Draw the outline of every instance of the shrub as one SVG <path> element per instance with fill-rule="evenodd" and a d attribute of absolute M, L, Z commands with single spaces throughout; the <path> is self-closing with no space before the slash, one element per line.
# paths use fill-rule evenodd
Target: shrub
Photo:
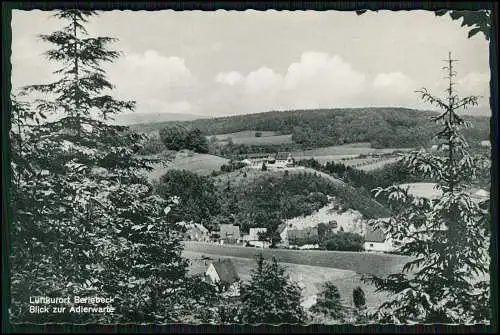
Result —
<path fill-rule="evenodd" d="M 364 238 L 360 235 L 354 233 L 346 232 L 339 232 L 334 234 L 329 235 L 322 244 L 327 250 L 346 251 L 363 251 Z"/>
<path fill-rule="evenodd" d="M 158 137 L 154 136 L 152 137 L 148 137 L 143 143 L 143 147 L 140 149 L 139 154 L 142 155 L 149 155 L 156 154 L 160 153 L 166 149 L 166 148 L 163 143 Z"/>

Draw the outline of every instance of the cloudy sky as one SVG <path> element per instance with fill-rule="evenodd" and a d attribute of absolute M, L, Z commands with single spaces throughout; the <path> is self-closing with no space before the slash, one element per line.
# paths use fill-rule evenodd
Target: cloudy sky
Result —
<path fill-rule="evenodd" d="M 450 51 L 460 60 L 456 65 L 459 95 L 482 95 L 478 112 L 489 113 L 489 78 L 488 43 L 482 34 L 467 39 L 468 30 L 448 16 L 438 17 L 428 11 L 370 12 L 358 17 L 354 12 L 274 11 L 214 12 L 165 10 L 156 12 L 137 11 L 110 11 L 91 18 L 88 27 L 89 35 L 110 36 L 120 39 L 113 47 L 125 53 L 116 63 L 106 66 L 110 80 L 116 85 L 115 96 L 137 101 L 137 113 L 183 113 L 207 116 L 217 116 L 291 109 L 388 106 L 428 109 L 413 91 L 424 86 L 442 96 L 445 85 L 441 68 Z M 36 38 L 38 34 L 51 32 L 61 27 L 61 22 L 50 16 L 51 12 L 15 10 L 12 16 L 12 84 L 14 89 L 27 84 L 44 83 L 54 79 L 51 73 L 57 67 L 46 60 L 42 53 L 50 47 Z"/>

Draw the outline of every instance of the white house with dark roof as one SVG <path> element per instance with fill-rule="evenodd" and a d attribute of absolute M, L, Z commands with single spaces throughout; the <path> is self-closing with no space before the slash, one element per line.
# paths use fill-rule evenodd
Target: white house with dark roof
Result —
<path fill-rule="evenodd" d="M 386 252 L 390 252 L 396 249 L 391 241 L 387 238 L 382 230 L 374 228 L 368 225 L 366 231 L 365 236 L 364 249 L 365 251 Z"/>
<path fill-rule="evenodd" d="M 293 157 L 290 152 L 278 152 L 275 157 L 274 167 L 289 167 L 294 166 L 295 162 L 294 158 Z"/>
<path fill-rule="evenodd" d="M 279 152 L 275 154 L 264 153 L 252 154 L 245 155 L 247 157 L 241 161 L 251 168 L 261 168 L 263 164 L 270 168 L 278 168 L 291 167 L 295 165 L 295 161 L 293 157 L 290 152 Z"/>

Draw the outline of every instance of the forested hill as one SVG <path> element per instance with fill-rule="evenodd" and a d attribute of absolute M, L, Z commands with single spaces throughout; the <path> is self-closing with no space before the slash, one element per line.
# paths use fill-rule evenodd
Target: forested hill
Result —
<path fill-rule="evenodd" d="M 437 130 L 429 120 L 430 116 L 435 116 L 436 112 L 399 108 L 388 108 L 352 108 L 284 111 L 274 111 L 261 113 L 179 122 L 166 122 L 135 125 L 131 128 L 141 132 L 148 132 L 161 129 L 176 124 L 198 128 L 206 135 L 233 133 L 246 130 L 257 131 L 274 131 L 283 134 L 293 134 L 292 140 L 296 143 L 314 147 L 357 142 L 371 142 L 374 147 L 405 147 L 427 145 Z M 467 130 L 467 137 L 475 141 L 489 139 L 489 118 L 482 116 L 466 116 L 467 119 L 472 121 L 474 128 Z"/>

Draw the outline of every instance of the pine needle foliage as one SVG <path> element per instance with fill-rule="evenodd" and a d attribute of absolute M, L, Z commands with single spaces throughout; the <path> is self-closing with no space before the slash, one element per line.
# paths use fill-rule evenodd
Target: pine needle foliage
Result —
<path fill-rule="evenodd" d="M 368 275 L 362 278 L 375 286 L 378 291 L 386 291 L 391 297 L 381 305 L 373 316 L 378 322 L 399 323 L 455 323 L 464 324 L 490 322 L 489 301 L 488 255 L 490 222 L 489 200 L 479 204 L 472 200 L 469 194 L 468 187 L 481 168 L 488 164 L 486 157 L 470 155 L 468 145 L 460 131 L 468 125 L 456 112 L 478 104 L 478 96 L 460 98 L 456 92 L 454 62 L 450 53 L 444 68 L 448 84 L 445 99 L 437 97 L 424 88 L 417 91 L 423 100 L 444 111 L 432 120 L 442 126 L 437 138 L 441 141 L 439 153 L 430 153 L 423 150 L 412 152 L 403 158 L 403 163 L 411 173 L 427 177 L 435 181 L 436 187 L 443 193 L 440 197 L 430 200 L 413 196 L 408 189 L 397 186 L 376 189 L 377 195 L 385 195 L 390 201 L 395 215 L 388 220 L 374 220 L 371 224 L 385 232 L 388 238 L 399 245 L 398 252 L 403 255 L 411 256 L 411 260 L 405 264 L 401 272 L 388 275 L 384 278 Z"/>
<path fill-rule="evenodd" d="M 304 322 L 305 318 L 305 314 L 303 309 L 300 304 L 301 300 L 301 291 L 299 287 L 288 278 L 283 267 L 279 265 L 275 257 L 270 261 L 265 261 L 261 253 L 257 258 L 257 264 L 256 268 L 252 270 L 250 282 L 242 285 L 240 289 L 241 297 L 240 322 L 246 324 L 260 324 L 262 323 L 276 325 L 283 324 L 299 324 Z"/>
<path fill-rule="evenodd" d="M 178 201 L 175 197 L 166 199 L 156 195 L 144 172 L 150 170 L 152 161 L 139 157 L 142 136 L 125 127 L 106 124 L 106 119 L 110 115 L 134 108 L 134 101 L 118 101 L 106 92 L 114 87 L 107 79 L 100 64 L 114 61 L 120 54 L 106 47 L 116 39 L 105 37 L 88 37 L 84 23 L 97 12 L 80 10 L 62 10 L 56 12 L 55 17 L 69 24 L 49 35 L 42 35 L 41 39 L 53 45 L 46 55 L 48 59 L 63 65 L 54 73 L 60 78 L 53 83 L 27 86 L 22 91 L 22 97 L 37 93 L 43 95 L 29 103 L 21 101 L 17 96 L 12 98 L 11 157 L 11 206 L 12 212 L 10 256 L 11 299 L 9 307 L 11 322 L 60 322 L 83 323 L 149 322 L 162 323 L 191 319 L 195 307 L 186 308 L 185 303 L 192 303 L 193 287 L 203 288 L 200 283 L 186 277 L 188 262 L 182 257 L 181 228 L 167 221 L 166 217 Z M 50 313 L 38 314 L 29 312 L 29 298 L 35 296 L 60 297 L 93 296 L 114 298 L 111 305 L 115 310 L 110 313 Z M 48 122 L 45 117 L 51 112 L 56 120 Z"/>

